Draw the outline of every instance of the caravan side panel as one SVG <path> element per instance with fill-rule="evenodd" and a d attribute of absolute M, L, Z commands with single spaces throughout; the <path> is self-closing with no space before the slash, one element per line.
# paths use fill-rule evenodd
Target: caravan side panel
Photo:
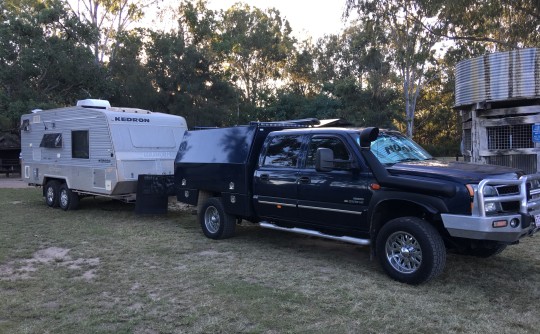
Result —
<path fill-rule="evenodd" d="M 28 119 L 29 126 L 21 131 L 22 158 L 24 169 L 24 178 L 30 184 L 44 185 L 47 180 L 52 178 L 64 180 L 70 189 L 101 194 L 111 194 L 112 186 L 117 181 L 116 168 L 116 162 L 112 157 L 114 152 L 107 120 L 102 112 L 91 109 L 84 109 L 75 107 L 42 111 L 22 117 L 22 124 Z"/>

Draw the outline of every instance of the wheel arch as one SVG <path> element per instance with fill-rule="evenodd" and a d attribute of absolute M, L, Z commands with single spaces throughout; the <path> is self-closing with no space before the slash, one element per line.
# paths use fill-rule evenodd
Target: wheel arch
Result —
<path fill-rule="evenodd" d="M 60 177 L 48 176 L 44 176 L 42 185 L 42 192 L 43 196 L 46 196 L 46 186 L 48 182 L 53 181 L 57 181 L 59 184 L 60 185 L 64 183 L 68 184 L 68 188 L 69 186 L 69 185 L 66 179 Z"/>
<path fill-rule="evenodd" d="M 216 197 L 221 197 L 221 193 L 207 190 L 199 189 L 201 190 L 198 190 L 197 198 L 197 202 L 195 205 L 197 209 L 197 214 L 200 214 L 200 209 L 201 211 L 202 207 L 209 198 Z"/>
<path fill-rule="evenodd" d="M 375 241 L 378 233 L 384 224 L 391 220 L 396 218 L 409 216 L 421 218 L 432 224 L 439 232 L 443 227 L 440 217 L 440 213 L 449 211 L 441 199 L 432 197 L 407 193 L 399 193 L 388 196 L 381 196 L 375 199 L 369 209 L 370 233 L 372 241 Z"/>

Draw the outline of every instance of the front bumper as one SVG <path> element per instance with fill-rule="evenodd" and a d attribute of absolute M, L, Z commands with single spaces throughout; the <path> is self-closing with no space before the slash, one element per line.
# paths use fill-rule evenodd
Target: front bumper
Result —
<path fill-rule="evenodd" d="M 535 224 L 534 216 L 530 216 L 517 214 L 498 216 L 487 216 L 483 217 L 447 214 L 441 214 L 442 219 L 445 227 L 451 236 L 463 238 L 483 240 L 491 240 L 511 243 L 517 241 L 523 237 L 532 235 L 540 230 L 540 225 Z M 494 227 L 492 222 L 506 220 L 509 224 L 505 227 Z M 511 227 L 509 222 L 513 219 L 519 219 L 520 223 L 517 227 Z"/>
<path fill-rule="evenodd" d="M 518 179 L 485 179 L 479 182 L 473 198 L 472 215 L 441 214 L 444 226 L 451 236 L 464 238 L 508 242 L 514 242 L 525 236 L 532 235 L 538 231 L 540 227 L 540 174 L 523 175 Z M 514 202 L 519 203 L 519 210 L 492 215 L 486 214 L 486 203 L 503 203 L 505 202 Z M 499 187 L 515 187 L 518 191 L 509 193 L 500 193 L 496 196 L 486 196 L 485 192 L 486 186 Z M 513 219 L 520 222 L 512 227 L 510 223 Z"/>

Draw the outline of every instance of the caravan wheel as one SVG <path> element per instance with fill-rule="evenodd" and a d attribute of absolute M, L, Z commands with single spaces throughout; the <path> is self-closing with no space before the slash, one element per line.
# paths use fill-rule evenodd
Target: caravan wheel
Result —
<path fill-rule="evenodd" d="M 55 180 L 51 180 L 46 183 L 45 188 L 45 200 L 46 204 L 50 207 L 58 207 L 59 201 L 58 199 L 59 195 L 59 182 Z"/>
<path fill-rule="evenodd" d="M 59 205 L 64 211 L 77 209 L 79 202 L 79 196 L 68 188 L 67 184 L 63 183 L 60 187 L 59 194 Z"/>

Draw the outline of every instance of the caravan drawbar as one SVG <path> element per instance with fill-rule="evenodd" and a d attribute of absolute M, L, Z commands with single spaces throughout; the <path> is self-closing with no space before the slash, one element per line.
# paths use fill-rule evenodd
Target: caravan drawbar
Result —
<path fill-rule="evenodd" d="M 138 175 L 174 175 L 174 160 L 184 133 L 187 129 L 186 121 L 183 117 L 134 108 L 124 108 L 112 107 L 108 101 L 102 100 L 88 99 L 79 101 L 76 106 L 46 110 L 36 110 L 21 117 L 21 163 L 23 170 L 23 179 L 30 185 L 43 187 L 43 195 L 48 206 L 71 210 L 76 208 L 82 196 L 104 196 L 128 202 L 136 199 Z"/>

